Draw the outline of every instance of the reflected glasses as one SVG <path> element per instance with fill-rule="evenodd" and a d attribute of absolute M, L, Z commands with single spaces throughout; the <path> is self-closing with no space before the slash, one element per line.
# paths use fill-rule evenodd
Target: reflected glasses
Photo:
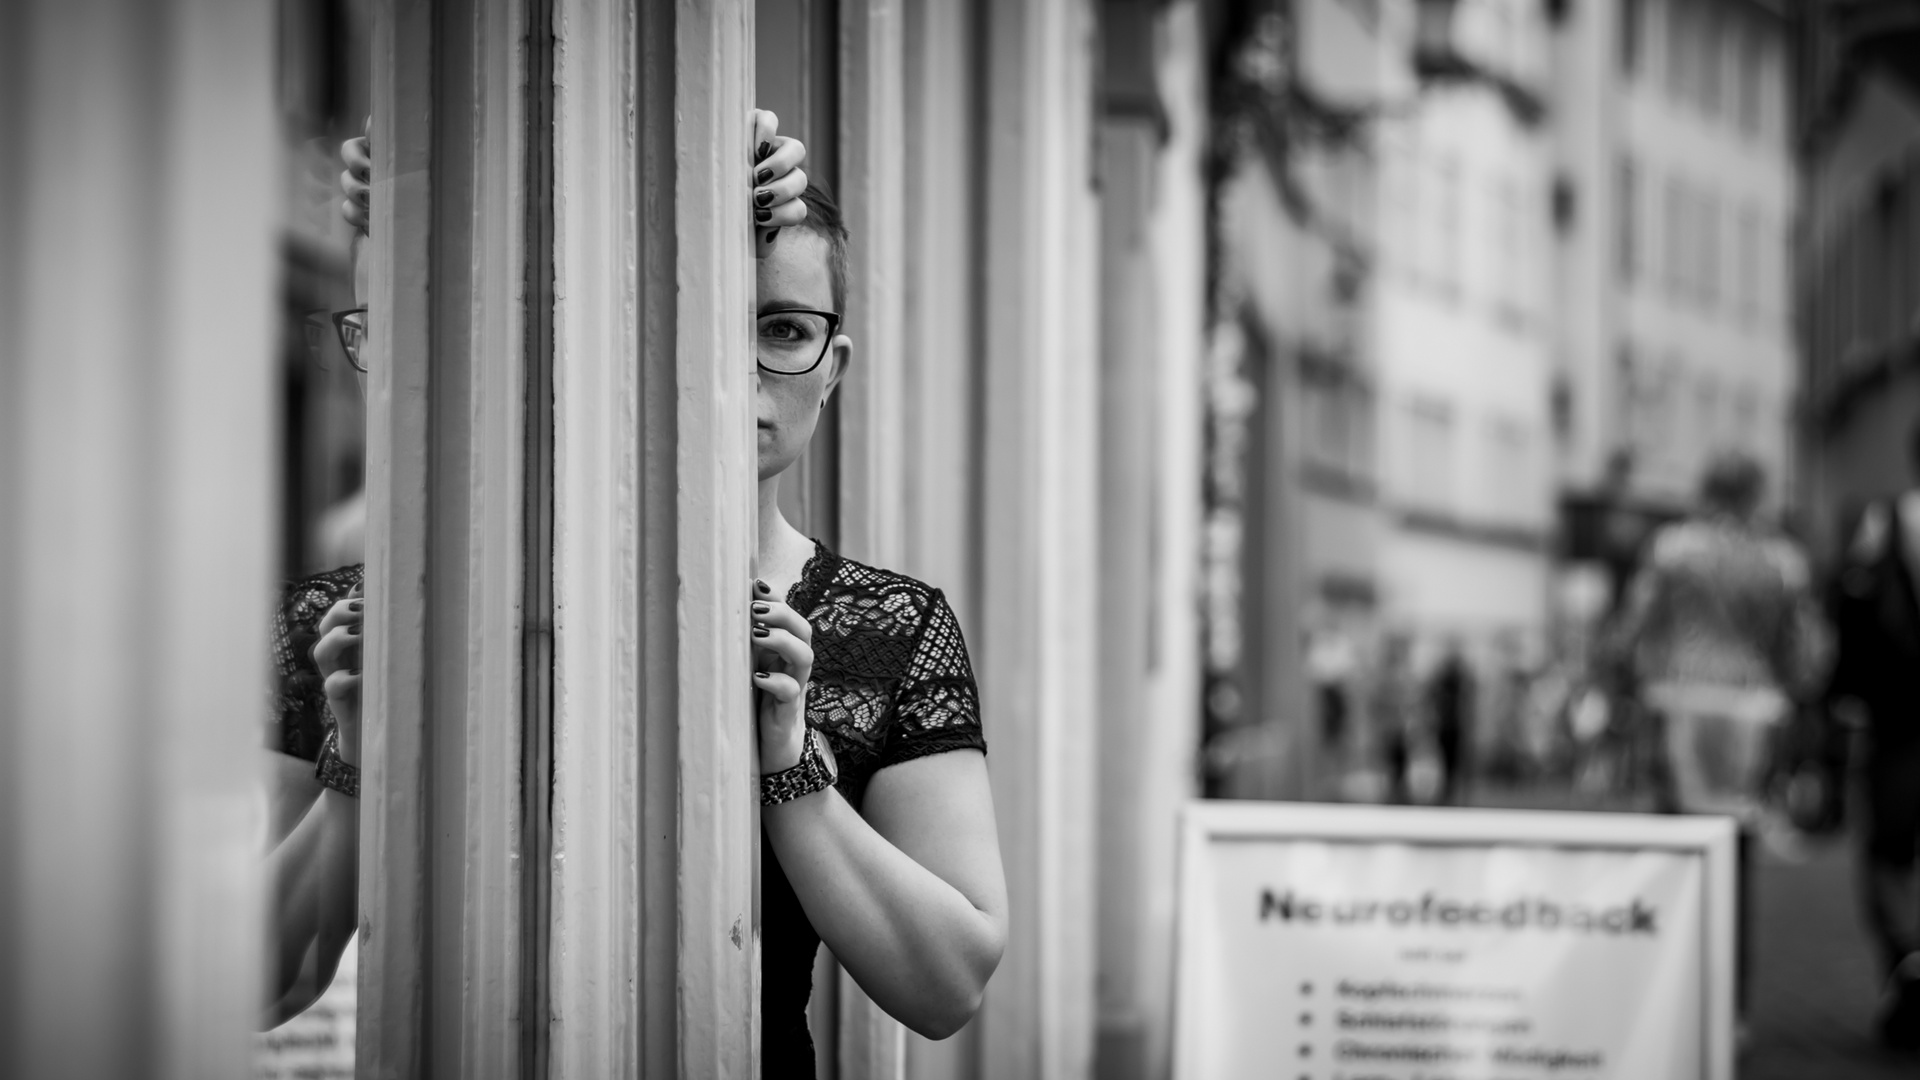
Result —
<path fill-rule="evenodd" d="M 360 355 L 365 336 L 367 307 L 360 307 L 335 312 L 317 311 L 306 316 L 308 347 L 317 357 L 322 351 L 327 322 L 331 322 L 333 331 L 350 365 L 357 371 L 364 374 L 368 371 Z"/>
<path fill-rule="evenodd" d="M 786 309 L 761 313 L 757 320 L 756 360 L 760 370 L 779 375 L 802 375 L 814 370 L 824 358 L 834 338 L 840 318 L 837 313 L 800 309 Z"/>

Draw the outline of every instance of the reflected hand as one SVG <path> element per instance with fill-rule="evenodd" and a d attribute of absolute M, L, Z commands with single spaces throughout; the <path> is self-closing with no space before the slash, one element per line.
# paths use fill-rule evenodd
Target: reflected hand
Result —
<path fill-rule="evenodd" d="M 340 156 L 345 168 L 340 175 L 340 186 L 345 197 L 340 205 L 343 217 L 360 232 L 366 233 L 369 228 L 371 172 L 371 152 L 367 133 L 362 136 L 347 140 L 341 144 Z M 370 133 L 370 117 L 363 131 Z"/>
<path fill-rule="evenodd" d="M 339 728 L 338 754 L 347 764 L 358 765 L 361 732 L 362 636 L 364 616 L 361 586 L 356 586 L 346 597 L 333 605 L 318 625 L 320 636 L 312 651 L 314 661 L 323 679 L 328 706 Z"/>
<path fill-rule="evenodd" d="M 799 167 L 805 157 L 805 147 L 799 140 L 777 135 L 778 117 L 770 111 L 756 110 L 752 113 L 753 210 L 759 253 L 763 258 L 780 227 L 796 225 L 805 219 L 807 210 L 802 196 L 807 186 L 807 174 Z"/>
<path fill-rule="evenodd" d="M 754 671 L 761 770 L 764 775 L 797 765 L 801 756 L 805 732 L 806 698 L 813 660 L 810 623 L 791 607 L 773 598 L 763 583 L 756 582 L 756 596 L 751 608 Z"/>

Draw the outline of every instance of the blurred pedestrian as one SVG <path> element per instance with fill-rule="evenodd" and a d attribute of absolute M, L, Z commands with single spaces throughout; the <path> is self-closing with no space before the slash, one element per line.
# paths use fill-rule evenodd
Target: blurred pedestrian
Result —
<path fill-rule="evenodd" d="M 1751 951 L 1747 936 L 1753 839 L 1761 826 L 1760 792 L 1775 727 L 1788 717 L 1795 697 L 1809 694 L 1824 674 L 1825 633 L 1812 596 L 1807 559 L 1792 541 L 1759 525 L 1755 518 L 1765 481 L 1760 465 L 1741 453 L 1722 453 L 1711 460 L 1701 483 L 1698 512 L 1655 533 L 1616 630 L 1630 658 L 1647 705 L 1658 714 L 1677 810 L 1730 815 L 1740 824 L 1740 997 L 1744 1003 Z"/>
<path fill-rule="evenodd" d="M 1836 711 L 1859 716 L 1865 729 L 1864 760 L 1860 762 L 1862 855 L 1861 892 L 1866 919 L 1878 945 L 1889 986 L 1879 1029 L 1882 1040 L 1893 1046 L 1920 1050 L 1920 885 L 1915 872 L 1916 848 L 1920 843 L 1920 601 L 1915 598 L 1920 579 L 1920 486 L 1892 499 L 1870 505 L 1864 513 L 1837 574 L 1834 604 L 1840 652 L 1828 693 Z M 1910 436 L 1910 464 L 1920 479 L 1920 424 Z"/>
<path fill-rule="evenodd" d="M 1474 681 L 1457 640 L 1450 640 L 1445 653 L 1429 684 L 1429 707 L 1433 719 L 1435 740 L 1442 768 L 1439 796 L 1441 804 L 1453 804 L 1465 792 L 1467 763 L 1465 755 L 1470 715 L 1473 704 Z"/>
<path fill-rule="evenodd" d="M 1387 798 L 1390 803 L 1405 804 L 1412 801 L 1411 772 L 1421 703 L 1412 664 L 1412 642 L 1406 634 L 1397 632 L 1388 635 L 1384 641 L 1371 695 L 1371 726 L 1377 738 L 1382 764 L 1387 776 Z"/>

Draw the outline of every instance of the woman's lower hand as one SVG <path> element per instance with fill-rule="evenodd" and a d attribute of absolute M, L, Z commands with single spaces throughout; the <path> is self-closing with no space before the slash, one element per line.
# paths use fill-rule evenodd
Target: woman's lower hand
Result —
<path fill-rule="evenodd" d="M 357 585 L 348 595 L 330 608 L 319 624 L 319 638 L 312 651 L 314 661 L 323 679 L 327 703 L 339 729 L 338 754 L 345 763 L 357 765 L 361 731 L 362 635 L 364 616 L 361 587 Z"/>
<path fill-rule="evenodd" d="M 764 583 L 756 582 L 756 595 L 751 607 L 754 671 L 761 770 L 766 775 L 794 766 L 800 761 L 805 733 L 805 701 L 813 660 L 810 623 L 792 608 L 773 598 Z"/>

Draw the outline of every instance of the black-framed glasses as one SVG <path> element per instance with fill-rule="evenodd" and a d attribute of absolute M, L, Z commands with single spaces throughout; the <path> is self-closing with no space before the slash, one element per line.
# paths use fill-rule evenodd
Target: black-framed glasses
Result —
<path fill-rule="evenodd" d="M 361 357 L 361 350 L 365 337 L 367 307 L 359 307 L 338 311 L 314 311 L 306 317 L 308 348 L 317 356 L 321 355 L 328 322 L 350 365 L 358 372 L 367 373 L 367 368 Z"/>
<path fill-rule="evenodd" d="M 835 336 L 840 319 L 837 313 L 804 309 L 784 309 L 761 313 L 757 320 L 756 361 L 761 370 L 778 375 L 802 375 L 814 370 L 824 358 Z"/>

